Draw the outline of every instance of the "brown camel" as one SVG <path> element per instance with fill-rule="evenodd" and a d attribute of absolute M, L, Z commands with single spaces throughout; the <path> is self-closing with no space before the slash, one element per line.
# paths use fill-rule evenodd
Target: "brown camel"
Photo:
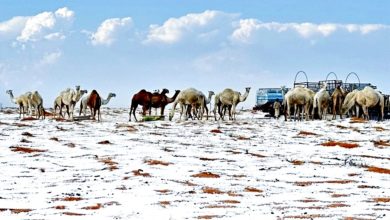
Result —
<path fill-rule="evenodd" d="M 170 92 L 169 91 L 168 89 L 163 89 L 161 93 L 158 93 L 156 92 L 152 94 L 150 107 L 149 111 L 149 115 L 151 115 L 151 108 L 161 108 L 161 116 L 165 115 L 164 114 L 164 112 L 165 106 L 175 101 L 176 98 L 180 91 L 181 90 L 175 90 L 175 94 L 170 98 L 165 95 Z"/>
<path fill-rule="evenodd" d="M 101 104 L 102 104 L 100 95 L 98 94 L 96 90 L 93 90 L 90 95 L 88 100 L 87 105 L 90 109 L 91 111 L 92 119 L 95 119 L 96 117 L 96 112 L 98 115 L 98 121 L 100 121 L 100 110 Z"/>
<path fill-rule="evenodd" d="M 338 85 L 332 94 L 331 97 L 332 98 L 333 106 L 332 111 L 333 115 L 332 119 L 336 119 L 336 115 L 338 114 L 340 115 L 340 119 L 342 119 L 342 117 L 341 108 L 345 97 L 347 93 L 342 87 L 339 86 Z"/>
<path fill-rule="evenodd" d="M 152 93 L 143 89 L 138 92 L 139 93 L 134 94 L 132 98 L 130 110 L 129 115 L 129 121 L 131 121 L 131 115 L 133 112 L 133 115 L 136 121 L 137 121 L 137 119 L 135 113 L 136 110 L 139 104 L 143 106 L 142 110 L 143 109 L 142 115 L 144 115 L 146 114 L 146 110 L 150 109 L 151 100 L 152 96 Z"/>

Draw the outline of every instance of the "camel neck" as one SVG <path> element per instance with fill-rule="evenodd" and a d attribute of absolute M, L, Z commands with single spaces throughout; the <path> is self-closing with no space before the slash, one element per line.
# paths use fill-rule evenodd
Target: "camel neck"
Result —
<path fill-rule="evenodd" d="M 103 99 L 102 101 L 102 105 L 104 105 L 108 104 L 111 98 L 111 96 L 108 96 L 107 99 Z"/>

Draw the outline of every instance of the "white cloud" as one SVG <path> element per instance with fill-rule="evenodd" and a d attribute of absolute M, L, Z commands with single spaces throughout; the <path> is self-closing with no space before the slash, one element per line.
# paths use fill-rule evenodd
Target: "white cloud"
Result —
<path fill-rule="evenodd" d="M 225 28 L 222 26 L 227 26 L 231 25 L 231 20 L 237 15 L 224 13 L 219 11 L 212 11 L 208 10 L 202 13 L 194 13 L 190 14 L 177 18 L 171 18 L 164 22 L 164 24 L 160 26 L 156 25 L 151 25 L 145 43 L 158 42 L 169 44 L 177 42 L 184 38 L 184 36 L 192 34 L 198 36 L 196 37 L 213 36 L 216 30 L 220 28 Z"/>
<path fill-rule="evenodd" d="M 294 31 L 302 37 L 306 38 L 310 38 L 316 36 L 321 36 L 325 37 L 329 36 L 337 31 L 346 31 L 351 33 L 356 32 L 363 34 L 368 34 L 372 32 L 390 28 L 390 26 L 378 24 L 343 24 L 327 23 L 323 24 L 307 23 L 285 23 L 271 22 L 267 23 L 259 21 L 255 19 L 241 19 L 238 24 L 238 27 L 233 31 L 232 35 L 232 39 L 242 42 L 250 42 L 252 37 L 257 31 L 262 30 L 274 31 L 277 32 Z"/>
<path fill-rule="evenodd" d="M 114 18 L 108 19 L 101 23 L 96 32 L 91 34 L 90 40 L 93 45 L 104 45 L 109 46 L 119 37 L 120 33 L 127 32 L 132 26 L 132 20 L 129 16 L 124 18 Z"/>
<path fill-rule="evenodd" d="M 63 34 L 59 32 L 54 32 L 56 33 L 51 33 L 43 37 L 46 39 L 49 40 L 62 40 L 66 38 L 67 37 Z"/>
<path fill-rule="evenodd" d="M 70 10 L 66 7 L 65 7 L 58 9 L 55 13 L 56 17 L 64 18 L 69 20 L 73 19 L 74 15 L 74 12 Z"/>
<path fill-rule="evenodd" d="M 66 25 L 71 22 L 74 16 L 74 12 L 65 7 L 61 8 L 54 12 L 43 12 L 33 16 L 20 16 L 14 17 L 9 20 L 0 23 L 0 37 L 5 36 L 12 38 L 16 38 L 17 41 L 22 43 L 31 42 L 35 42 L 44 39 L 52 40 L 55 39 L 61 39 L 64 37 L 59 37 L 60 35 L 64 36 L 63 30 Z"/>
<path fill-rule="evenodd" d="M 53 64 L 58 61 L 61 56 L 62 56 L 62 52 L 61 51 L 57 51 L 57 52 L 48 53 L 44 54 L 44 55 L 40 61 L 38 62 L 38 66 L 41 66 Z"/>
<path fill-rule="evenodd" d="M 1 22 L 0 23 L 0 37 L 5 36 L 11 38 L 15 38 L 23 29 L 28 18 L 26 17 L 17 16 L 19 17 L 15 17 L 7 21 Z"/>
<path fill-rule="evenodd" d="M 33 41 L 37 41 L 43 31 L 48 30 L 53 28 L 56 22 L 56 20 L 54 14 L 50 12 L 44 12 L 29 18 L 26 23 L 21 33 L 17 38 L 17 40 L 22 42 Z"/>

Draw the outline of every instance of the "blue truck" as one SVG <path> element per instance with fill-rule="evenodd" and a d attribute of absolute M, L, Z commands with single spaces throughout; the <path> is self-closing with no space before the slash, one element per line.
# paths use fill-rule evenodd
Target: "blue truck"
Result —
<path fill-rule="evenodd" d="M 285 91 L 281 88 L 261 88 L 257 90 L 256 95 L 256 104 L 253 110 L 262 110 L 260 111 L 266 112 L 270 114 L 270 116 L 274 116 L 274 112 L 273 105 L 276 100 L 278 100 L 282 104 Z"/>

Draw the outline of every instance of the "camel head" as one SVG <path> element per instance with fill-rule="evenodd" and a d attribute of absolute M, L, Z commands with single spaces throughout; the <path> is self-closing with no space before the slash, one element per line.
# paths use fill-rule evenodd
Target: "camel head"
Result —
<path fill-rule="evenodd" d="M 161 94 L 165 94 L 169 93 L 169 90 L 165 88 L 164 88 L 161 93 Z"/>
<path fill-rule="evenodd" d="M 245 88 L 247 93 L 249 93 L 251 88 L 252 87 L 247 87 Z"/>
<path fill-rule="evenodd" d="M 327 82 L 323 82 L 322 86 L 321 84 L 321 89 L 326 89 L 327 87 Z"/>
<path fill-rule="evenodd" d="M 13 95 L 13 91 L 11 90 L 6 90 L 6 94 Z"/>
<path fill-rule="evenodd" d="M 216 94 L 212 91 L 208 91 L 210 97 L 214 95 Z"/>
<path fill-rule="evenodd" d="M 114 93 L 110 93 L 109 92 L 108 97 L 116 97 L 116 94 Z"/>
<path fill-rule="evenodd" d="M 355 90 L 351 92 L 346 95 L 341 107 L 341 112 L 342 114 L 346 114 L 348 110 L 352 108 L 355 105 L 356 101 L 356 92 L 358 92 L 358 90 Z"/>
<path fill-rule="evenodd" d="M 80 96 L 84 95 L 85 94 L 89 92 L 86 90 L 80 90 Z"/>
<path fill-rule="evenodd" d="M 76 87 L 75 85 L 76 91 L 78 91 L 80 90 L 80 86 L 78 84 Z"/>

